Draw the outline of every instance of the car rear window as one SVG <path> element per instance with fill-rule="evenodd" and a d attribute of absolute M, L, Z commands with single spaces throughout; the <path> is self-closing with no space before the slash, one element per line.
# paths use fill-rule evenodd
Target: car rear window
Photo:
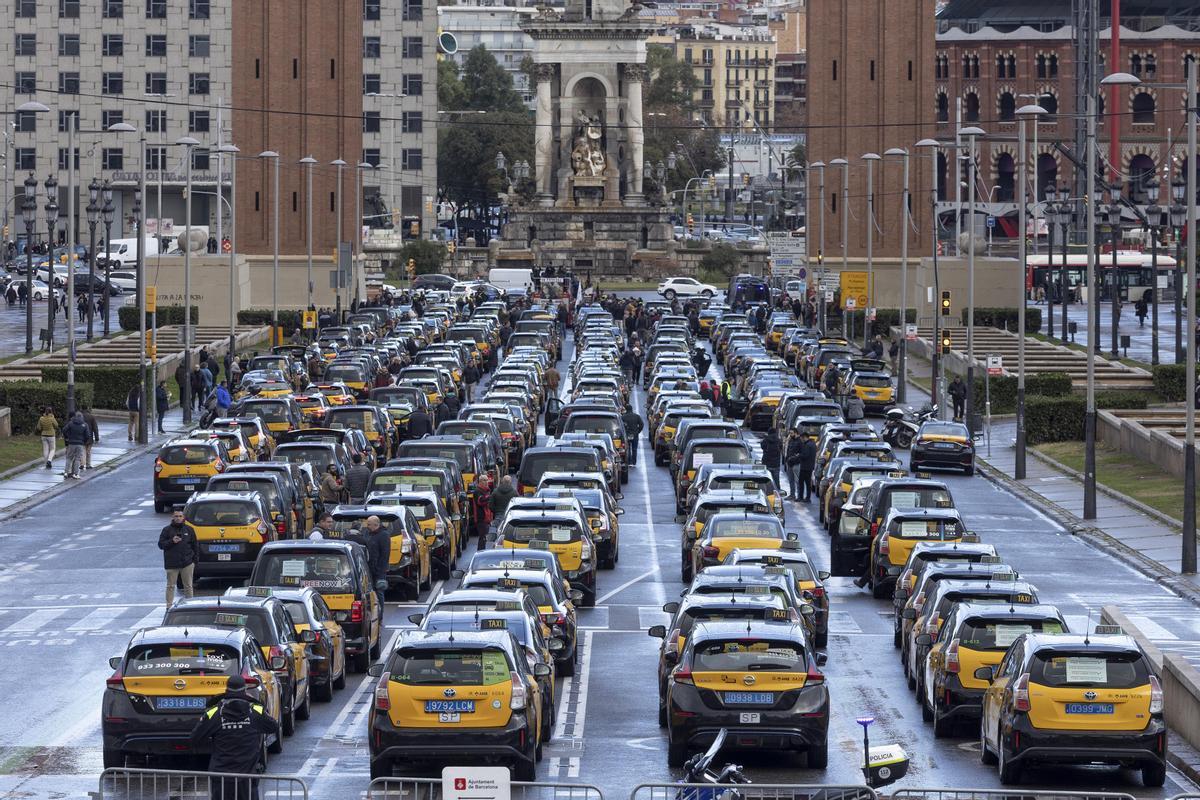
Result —
<path fill-rule="evenodd" d="M 1055 687 L 1073 686 L 1088 687 L 1103 687 L 1115 689 L 1132 688 L 1148 683 L 1150 673 L 1144 657 L 1140 653 L 1128 652 L 1114 653 L 1090 650 L 1077 652 L 1046 652 L 1035 655 L 1030 670 L 1030 681 L 1044 686 Z"/>
<path fill-rule="evenodd" d="M 254 612 L 247 613 L 247 610 L 185 609 L 167 610 L 163 625 L 182 626 L 215 626 L 246 627 L 260 644 L 268 646 L 276 643 L 277 638 L 266 614 Z"/>
<path fill-rule="evenodd" d="M 371 491 L 391 490 L 400 491 L 407 489 L 440 491 L 445 480 L 443 475 L 426 473 L 385 473 L 373 475 L 369 487 Z"/>
<path fill-rule="evenodd" d="M 354 428 L 368 432 L 376 432 L 376 421 L 374 413 L 368 410 L 335 408 L 327 412 L 325 418 L 325 425 L 332 427 L 339 425 L 350 428 Z"/>
<path fill-rule="evenodd" d="M 504 533 L 504 539 L 519 543 L 528 543 L 534 540 L 539 540 L 554 544 L 564 544 L 581 540 L 581 533 L 577 524 L 565 521 L 515 520 L 506 525 Z"/>
<path fill-rule="evenodd" d="M 365 381 L 365 372 L 362 368 L 352 365 L 329 365 L 322 376 L 324 380 L 330 381 L 353 382 L 361 382 Z"/>
<path fill-rule="evenodd" d="M 695 648 L 693 655 L 692 670 L 720 672 L 735 671 L 785 671 L 789 672 L 808 671 L 803 651 L 792 642 L 748 639 L 724 642 L 720 641 L 705 642 Z"/>
<path fill-rule="evenodd" d="M 713 529 L 709 532 L 713 537 L 766 538 L 783 539 L 783 527 L 777 523 L 747 519 L 735 519 L 733 520 L 720 520 L 713 523 Z"/>
<path fill-rule="evenodd" d="M 619 439 L 619 421 L 615 418 L 604 416 L 581 414 L 573 414 L 568 417 L 563 432 L 605 433 Z"/>
<path fill-rule="evenodd" d="M 186 509 L 186 518 L 189 523 L 200 526 L 231 526 L 248 525 L 252 523 L 257 515 L 257 510 L 253 504 L 246 502 L 232 501 L 203 501 L 189 504 Z"/>
<path fill-rule="evenodd" d="M 134 646 L 129 650 L 124 672 L 129 677 L 231 675 L 236 674 L 240 667 L 240 656 L 237 650 L 229 646 L 185 643 L 178 644 L 163 643 Z"/>
<path fill-rule="evenodd" d="M 873 388 L 885 388 L 891 385 L 890 379 L 882 376 L 858 376 L 855 382 L 858 386 Z"/>
<path fill-rule="evenodd" d="M 303 464 L 310 463 L 323 472 L 333 460 L 331 448 L 321 447 L 299 447 L 281 446 L 273 453 L 273 460 L 297 464 Z"/>
<path fill-rule="evenodd" d="M 888 532 L 890 536 L 895 536 L 902 539 L 939 539 L 947 535 L 960 535 L 966 531 L 958 520 L 925 520 L 921 519 L 913 520 L 902 519 L 893 521 Z"/>
<path fill-rule="evenodd" d="M 160 452 L 159 458 L 164 464 L 171 465 L 206 464 L 218 458 L 216 452 L 211 446 L 197 445 L 176 445 L 163 448 Z"/>
<path fill-rule="evenodd" d="M 1030 619 L 997 620 L 993 619 L 975 619 L 964 622 L 957 635 L 961 646 L 975 650 L 1006 650 L 1013 641 L 1022 634 L 1042 632 L 1040 633 L 1058 634 L 1064 632 L 1063 624 L 1056 620 Z"/>
<path fill-rule="evenodd" d="M 417 442 L 411 443 L 405 442 L 401 447 L 398 457 L 411 457 L 438 458 L 456 461 L 463 472 L 470 472 L 470 449 L 465 447 L 457 447 L 434 443 L 425 444 Z"/>
<path fill-rule="evenodd" d="M 290 422 L 290 416 L 287 406 L 282 403 L 255 403 L 244 408 L 244 413 L 256 415 L 268 422 Z"/>
<path fill-rule="evenodd" d="M 545 472 L 602 472 L 598 455 L 594 452 L 581 453 L 560 451 L 526 454 L 522 461 L 518 478 L 522 484 L 537 485 Z"/>
<path fill-rule="evenodd" d="M 269 553 L 260 554 L 255 570 L 253 585 L 275 586 L 308 587 L 324 592 L 336 591 L 349 592 L 354 589 L 353 572 L 348 556 L 341 552 Z"/>
<path fill-rule="evenodd" d="M 705 444 L 694 447 L 691 454 L 691 467 L 694 468 L 700 465 L 708 463 L 735 464 L 752 464 L 749 448 L 739 443 L 730 444 Z"/>
<path fill-rule="evenodd" d="M 512 680 L 507 657 L 502 650 L 462 651 L 418 649 L 401 650 L 396 655 L 393 667 L 389 672 L 391 681 L 409 685 L 491 686 Z"/>
<path fill-rule="evenodd" d="M 882 508 L 953 508 L 953 501 L 948 490 L 940 488 L 924 487 L 897 487 L 884 490 L 886 502 Z"/>

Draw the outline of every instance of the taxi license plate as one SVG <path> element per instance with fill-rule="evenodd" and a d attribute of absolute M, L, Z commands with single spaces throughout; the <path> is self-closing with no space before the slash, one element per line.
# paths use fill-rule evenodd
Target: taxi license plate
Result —
<path fill-rule="evenodd" d="M 207 477 L 183 477 L 176 480 L 181 485 L 194 485 L 207 482 Z"/>
<path fill-rule="evenodd" d="M 723 696 L 725 704 L 752 705 L 765 705 L 774 703 L 774 693 L 770 692 L 724 692 Z"/>
<path fill-rule="evenodd" d="M 456 715 L 460 713 L 473 713 L 475 709 L 475 700 L 425 700 L 425 709 L 426 713 L 447 713 Z"/>
<path fill-rule="evenodd" d="M 238 543 L 216 543 L 208 545 L 209 552 L 218 553 L 228 553 L 241 552 L 242 548 L 242 545 Z"/>
<path fill-rule="evenodd" d="M 761 720 L 761 714 L 757 712 L 745 712 L 739 714 L 739 724 L 758 724 Z"/>
<path fill-rule="evenodd" d="M 953 443 L 947 442 L 933 442 L 933 447 L 941 449 L 953 449 L 957 446 Z"/>
<path fill-rule="evenodd" d="M 155 710 L 202 710 L 207 706 L 208 697 L 159 697 L 155 698 Z"/>
<path fill-rule="evenodd" d="M 442 712 L 444 713 L 439 713 L 439 723 L 455 723 L 460 722 L 461 718 L 460 713 Z"/>
<path fill-rule="evenodd" d="M 217 561 L 231 561 L 232 557 L 232 553 L 217 553 Z"/>
<path fill-rule="evenodd" d="M 1065 709 L 1066 713 L 1071 714 L 1114 714 L 1114 704 L 1108 703 L 1067 703 Z"/>

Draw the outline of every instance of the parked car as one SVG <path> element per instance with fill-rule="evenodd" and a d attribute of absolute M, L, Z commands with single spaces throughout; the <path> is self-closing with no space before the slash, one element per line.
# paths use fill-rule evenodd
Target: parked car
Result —
<path fill-rule="evenodd" d="M 671 277 L 662 282 L 657 289 L 657 293 L 669 301 L 677 297 L 695 297 L 700 296 L 712 299 L 717 293 L 717 288 L 709 284 L 705 284 L 693 278 L 687 277 Z"/>

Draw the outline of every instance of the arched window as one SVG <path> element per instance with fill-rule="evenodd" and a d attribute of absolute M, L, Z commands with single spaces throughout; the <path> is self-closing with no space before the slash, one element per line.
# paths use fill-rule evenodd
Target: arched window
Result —
<path fill-rule="evenodd" d="M 998 202 L 1009 202 L 1013 201 L 1015 194 L 1014 188 L 1015 184 L 1015 162 L 1012 155 L 1008 153 L 1001 153 L 996 160 L 997 178 L 996 190 Z"/>
<path fill-rule="evenodd" d="M 1153 78 L 1156 73 L 1156 56 L 1152 53 L 1150 53 L 1145 55 L 1143 62 L 1144 70 L 1147 78 Z"/>
<path fill-rule="evenodd" d="M 970 57 L 966 55 L 962 55 L 962 76 L 965 80 L 970 78 Z"/>
<path fill-rule="evenodd" d="M 1044 153 L 1038 156 L 1037 161 L 1037 196 L 1039 200 L 1044 200 L 1046 192 L 1050 187 L 1055 186 L 1057 179 L 1057 163 L 1052 155 Z"/>
<path fill-rule="evenodd" d="M 1128 197 L 1136 202 L 1142 195 L 1145 185 L 1156 176 L 1156 167 L 1153 159 L 1148 155 L 1142 153 L 1133 156 L 1130 160 L 1126 188 L 1126 193 Z"/>
<path fill-rule="evenodd" d="M 979 59 L 977 55 L 972 57 L 971 62 L 971 77 L 974 79 L 978 79 L 980 75 L 979 66 Z"/>
<path fill-rule="evenodd" d="M 999 97 L 998 103 L 999 121 L 1013 121 L 1015 117 L 1015 99 L 1012 93 L 1008 92 L 1002 92 Z"/>
<path fill-rule="evenodd" d="M 1058 111 L 1058 101 L 1056 96 L 1051 93 L 1044 93 L 1039 104 L 1046 110 L 1046 114 L 1042 119 L 1043 121 L 1052 122 L 1054 121 Z"/>
<path fill-rule="evenodd" d="M 1154 124 L 1155 120 L 1155 101 L 1152 95 L 1147 92 L 1140 92 L 1135 94 L 1132 101 L 1133 123 L 1138 124 Z"/>
<path fill-rule="evenodd" d="M 968 93 L 964 99 L 964 121 L 973 123 L 979 121 L 979 117 L 980 109 L 978 96 L 973 93 Z"/>
<path fill-rule="evenodd" d="M 1142 58 L 1140 54 L 1135 53 L 1130 55 L 1130 70 L 1133 75 L 1140 76 L 1142 73 Z"/>
<path fill-rule="evenodd" d="M 1007 73 L 1007 78 L 1013 79 L 1017 78 L 1016 57 L 1012 55 L 1007 56 L 1007 64 L 1008 68 Z"/>
<path fill-rule="evenodd" d="M 942 93 L 937 94 L 936 121 L 940 123 L 944 123 L 949 121 L 948 95 Z"/>
<path fill-rule="evenodd" d="M 1048 62 L 1049 77 L 1054 78 L 1058 76 L 1058 60 L 1057 55 L 1050 55 Z"/>
<path fill-rule="evenodd" d="M 1038 79 L 1047 77 L 1046 55 L 1040 54 L 1036 58 L 1036 71 Z"/>
<path fill-rule="evenodd" d="M 1002 79 L 1006 77 L 1006 66 L 1005 57 L 1002 55 L 996 55 L 996 77 Z"/>

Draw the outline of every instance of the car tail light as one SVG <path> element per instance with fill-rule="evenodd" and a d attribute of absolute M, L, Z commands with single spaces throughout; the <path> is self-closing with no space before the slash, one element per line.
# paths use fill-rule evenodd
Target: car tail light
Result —
<path fill-rule="evenodd" d="M 693 682 L 692 672 L 689 670 L 677 670 L 672 676 L 675 682 L 681 684 L 694 685 Z"/>
<path fill-rule="evenodd" d="M 815 587 L 806 591 L 814 598 L 820 598 L 825 596 L 825 591 L 823 587 Z"/>
<path fill-rule="evenodd" d="M 390 708 L 390 700 L 387 689 L 390 678 L 390 672 L 384 672 L 381 675 L 375 689 L 374 694 L 375 709 L 378 711 L 388 711 Z"/>
<path fill-rule="evenodd" d="M 350 622 L 362 623 L 364 615 L 363 603 L 359 599 L 352 602 L 350 613 Z"/>
<path fill-rule="evenodd" d="M 948 673 L 959 673 L 960 669 L 959 652 L 959 639 L 955 638 L 950 643 L 946 651 L 945 660 L 945 668 Z"/>
<path fill-rule="evenodd" d="M 897 582 L 897 587 L 907 593 L 909 583 L 911 579 L 912 573 L 911 568 L 906 568 L 901 574 Z"/>
<path fill-rule="evenodd" d="M 720 552 L 719 548 L 711 546 L 707 546 L 703 548 L 703 556 L 706 558 L 711 558 L 715 559 L 720 557 Z"/>
<path fill-rule="evenodd" d="M 544 622 L 552 625 L 565 625 L 566 620 L 564 614 L 558 613 L 549 613 L 542 615 Z"/>
<path fill-rule="evenodd" d="M 1029 693 L 1028 689 L 1029 677 L 1029 673 L 1023 673 L 1018 679 L 1013 687 L 1013 706 L 1016 711 L 1028 712 L 1031 708 Z"/>
<path fill-rule="evenodd" d="M 1153 714 L 1158 714 L 1163 712 L 1164 702 L 1162 687 L 1157 677 L 1151 675 L 1149 679 L 1151 690 L 1151 694 L 1149 712 Z"/>
<path fill-rule="evenodd" d="M 243 673 L 242 677 L 247 686 L 260 686 L 260 680 L 256 674 L 250 673 Z"/>
<path fill-rule="evenodd" d="M 807 674 L 805 684 L 806 686 L 811 685 L 818 685 L 824 683 L 824 674 L 814 668 L 810 668 Z"/>
<path fill-rule="evenodd" d="M 878 533 L 879 523 L 874 521 L 870 526 L 870 535 L 874 536 Z"/>
<path fill-rule="evenodd" d="M 517 489 L 517 494 L 522 496 L 525 492 L 527 488 L 532 488 L 522 482 L 518 482 Z"/>
<path fill-rule="evenodd" d="M 286 669 L 286 655 L 281 647 L 276 645 L 269 648 L 269 663 L 273 671 L 281 671 Z"/>
<path fill-rule="evenodd" d="M 918 594 L 914 600 L 913 605 L 914 609 L 919 613 L 923 606 L 926 599 L 926 593 L 923 591 Z"/>
<path fill-rule="evenodd" d="M 123 689 L 124 687 L 122 670 L 118 669 L 105 681 L 108 688 L 119 689 Z"/>
<path fill-rule="evenodd" d="M 259 534 L 264 537 L 269 533 L 270 529 L 265 522 L 259 521 L 259 522 L 256 528 Z"/>
<path fill-rule="evenodd" d="M 160 460 L 156 460 L 154 467 L 154 471 L 156 474 L 161 472 L 164 468 L 164 464 Z"/>
<path fill-rule="evenodd" d="M 581 561 L 589 561 L 592 557 L 592 546 L 586 541 L 582 543 L 581 552 Z"/>
<path fill-rule="evenodd" d="M 523 710 L 526 706 L 526 687 L 520 682 L 514 678 L 512 682 L 512 687 L 510 705 L 510 709 L 515 710 Z"/>
<path fill-rule="evenodd" d="M 890 537 L 886 535 L 880 537 L 878 548 L 878 555 L 890 555 L 890 545 L 889 541 Z M 877 526 L 873 524 L 872 527 L 872 533 Z"/>
<path fill-rule="evenodd" d="M 939 623 L 940 617 L 935 614 L 930 617 L 926 622 L 925 631 L 936 639 L 939 629 Z"/>

